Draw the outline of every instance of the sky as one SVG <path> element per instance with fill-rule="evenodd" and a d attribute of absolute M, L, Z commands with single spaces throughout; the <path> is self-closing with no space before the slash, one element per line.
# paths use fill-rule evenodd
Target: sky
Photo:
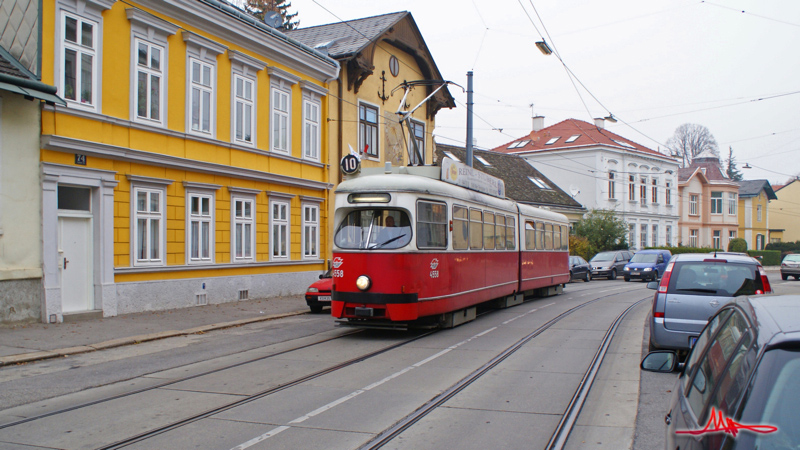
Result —
<path fill-rule="evenodd" d="M 608 0 L 600 1 L 582 0 L 291 0 L 290 12 L 297 12 L 301 28 L 400 11 L 410 11 L 444 79 L 467 88 L 467 71 L 474 72 L 474 133 L 476 148 L 491 149 L 531 133 L 531 115 L 543 115 L 546 127 L 571 117 L 593 123 L 593 118 L 613 115 L 619 122 L 605 124 L 608 130 L 654 150 L 665 151 L 667 141 L 682 123 L 704 125 L 717 141 L 722 159 L 728 159 L 729 148 L 745 180 L 766 179 L 777 185 L 800 175 L 800 61 L 797 45 L 800 41 L 800 0 Z M 439 111 L 433 133 L 438 143 L 465 146 L 467 94 L 456 86 L 449 87 L 458 107 Z M 534 44 L 544 38 L 557 54 L 543 55 Z"/>

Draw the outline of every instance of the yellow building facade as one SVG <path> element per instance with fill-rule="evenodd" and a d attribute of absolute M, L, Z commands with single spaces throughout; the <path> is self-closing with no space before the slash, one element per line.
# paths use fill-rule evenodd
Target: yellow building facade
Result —
<path fill-rule="evenodd" d="M 184 1 L 44 0 L 42 14 L 42 81 L 55 85 L 68 107 L 48 106 L 43 110 L 41 141 L 44 293 L 43 320 L 60 323 L 66 315 L 87 313 L 113 315 L 301 293 L 325 267 L 329 254 L 327 223 L 331 188 L 329 142 L 330 83 L 340 75 L 337 61 L 216 0 Z"/>
<path fill-rule="evenodd" d="M 770 219 L 769 211 L 770 201 L 778 199 L 767 180 L 748 180 L 739 182 L 739 236 L 747 241 L 748 250 L 763 250 L 769 241 Z"/>
<path fill-rule="evenodd" d="M 800 241 L 800 226 L 798 224 L 800 217 L 800 202 L 796 201 L 800 198 L 800 180 L 796 179 L 778 188 L 775 192 L 777 199 L 771 202 L 770 207 L 770 242 L 793 242 Z"/>

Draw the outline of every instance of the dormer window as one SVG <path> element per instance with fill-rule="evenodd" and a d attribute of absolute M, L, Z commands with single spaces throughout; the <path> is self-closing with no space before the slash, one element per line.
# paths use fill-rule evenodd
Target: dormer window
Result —
<path fill-rule="evenodd" d="M 532 176 L 528 176 L 529 180 L 540 189 L 549 190 L 553 189 L 549 187 L 541 178 Z"/>
<path fill-rule="evenodd" d="M 491 167 L 492 166 L 487 160 L 480 156 L 477 156 L 476 154 L 475 159 L 476 159 L 485 166 L 487 167 Z"/>
<path fill-rule="evenodd" d="M 560 138 L 560 136 L 559 136 L 552 138 L 545 143 L 545 145 L 551 145 L 558 141 Z"/>
<path fill-rule="evenodd" d="M 579 133 L 578 135 L 574 135 L 568 138 L 565 142 L 567 143 L 571 143 L 578 139 L 581 135 Z"/>

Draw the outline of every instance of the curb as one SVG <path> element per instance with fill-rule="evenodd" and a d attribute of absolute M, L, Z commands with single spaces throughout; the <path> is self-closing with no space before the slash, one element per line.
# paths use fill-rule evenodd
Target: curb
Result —
<path fill-rule="evenodd" d="M 300 315 L 308 314 L 308 311 L 297 311 L 293 312 L 276 314 L 252 318 L 201 326 L 183 330 L 173 330 L 115 339 L 85 346 L 70 347 L 48 351 L 38 351 L 0 357 L 0 367 L 54 358 L 61 357 L 130 345 L 173 337 L 204 333 L 209 331 L 235 327 L 253 323 Z"/>

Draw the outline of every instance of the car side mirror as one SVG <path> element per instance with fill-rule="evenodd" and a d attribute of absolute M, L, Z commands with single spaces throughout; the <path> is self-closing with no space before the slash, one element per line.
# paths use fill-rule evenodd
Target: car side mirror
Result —
<path fill-rule="evenodd" d="M 657 281 L 651 281 L 645 286 L 649 289 L 657 290 L 659 285 L 659 282 Z"/>
<path fill-rule="evenodd" d="M 641 369 L 646 371 L 660 373 L 668 373 L 673 372 L 676 368 L 678 359 L 677 354 L 673 351 L 657 350 L 647 354 L 640 364 Z"/>
<path fill-rule="evenodd" d="M 323 279 L 324 278 L 324 274 L 320 274 L 319 277 L 319 279 Z"/>

